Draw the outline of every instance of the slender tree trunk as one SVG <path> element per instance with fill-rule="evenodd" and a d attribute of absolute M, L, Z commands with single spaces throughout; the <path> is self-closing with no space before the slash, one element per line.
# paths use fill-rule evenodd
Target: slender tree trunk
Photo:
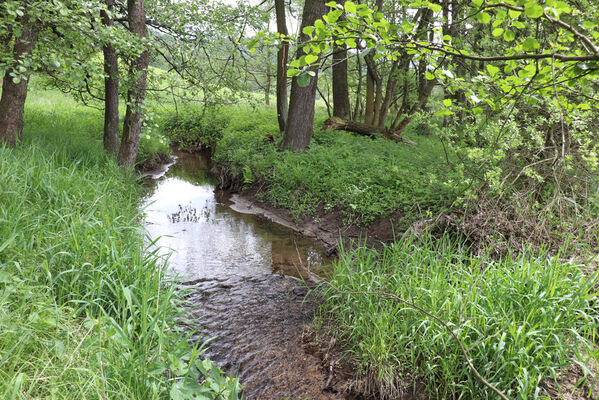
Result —
<path fill-rule="evenodd" d="M 11 147 L 16 146 L 17 142 L 21 140 L 24 123 L 23 117 L 29 79 L 29 73 L 21 77 L 20 81 L 16 83 L 10 75 L 12 71 L 12 67 L 8 67 L 5 73 L 2 86 L 2 94 L 0 100 L 0 145 L 5 144 Z M 21 30 L 21 35 L 15 38 L 13 49 L 14 62 L 13 65 L 17 65 L 17 61 L 25 59 L 30 55 L 36 44 L 39 31 L 39 27 L 37 23 L 29 23 L 28 18 L 25 17 L 21 18 L 22 27 Z"/>
<path fill-rule="evenodd" d="M 372 124 L 374 117 L 374 101 L 375 81 L 372 76 L 368 68 L 367 67 L 366 80 L 366 92 L 365 107 L 365 111 L 364 122 L 369 125 L 373 125 Z"/>
<path fill-rule="evenodd" d="M 345 44 L 344 45 L 338 46 L 333 53 L 332 81 L 333 95 L 333 116 L 339 117 L 345 119 L 349 118 L 350 114 L 349 90 L 348 86 L 347 57 L 347 48 Z"/>
<path fill-rule="evenodd" d="M 119 89 L 118 66 L 118 59 L 115 48 L 110 43 L 103 46 L 105 81 L 104 133 L 103 142 L 105 150 L 116 157 L 119 151 Z M 113 26 L 114 22 L 105 11 L 101 11 L 102 23 L 107 26 Z M 111 10 L 114 3 L 114 0 L 106 0 L 107 9 Z"/>
<path fill-rule="evenodd" d="M 297 76 L 293 77 L 291 88 L 291 92 L 288 118 L 286 127 L 281 145 L 282 149 L 289 149 L 294 151 L 298 151 L 306 149 L 310 142 L 313 129 L 315 97 L 318 79 L 318 66 L 316 65 L 309 69 L 315 74 L 310 79 L 310 83 L 305 87 L 299 87 Z M 317 19 L 323 16 L 326 11 L 326 7 L 323 0 L 306 0 L 304 7 L 300 31 L 301 33 L 299 43 L 305 43 L 308 39 L 307 35 L 303 34 L 303 28 L 307 26 L 312 26 Z M 298 58 L 305 54 L 300 48 L 297 55 Z"/>
<path fill-rule="evenodd" d="M 276 93 L 277 111 L 279 128 L 281 132 L 285 131 L 288 113 L 287 84 L 287 65 L 288 59 L 289 43 L 287 40 L 283 40 L 277 54 L 277 72 Z M 285 8 L 284 0 L 275 0 L 277 29 L 278 33 L 287 36 L 288 32 L 286 23 Z"/>
<path fill-rule="evenodd" d="M 143 111 L 146 89 L 147 70 L 149 63 L 149 52 L 145 49 L 138 58 L 131 64 L 130 73 L 133 79 L 131 88 L 128 92 L 128 100 L 124 123 L 122 139 L 119 154 L 119 163 L 125 167 L 133 167 L 136 161 L 139 148 L 139 139 L 141 130 L 143 115 Z M 144 0 L 128 0 L 127 4 L 128 14 L 129 28 L 131 32 L 140 38 L 144 38 L 146 34 L 145 15 Z"/>
<path fill-rule="evenodd" d="M 267 106 L 270 105 L 270 101 L 271 79 L 271 66 L 270 62 L 271 60 L 271 52 L 269 47 L 267 51 L 266 72 L 266 84 L 264 88 L 265 94 L 265 103 Z"/>

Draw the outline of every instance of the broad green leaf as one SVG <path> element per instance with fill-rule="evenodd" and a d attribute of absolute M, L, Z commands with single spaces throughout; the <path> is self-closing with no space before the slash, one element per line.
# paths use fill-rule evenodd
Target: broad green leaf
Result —
<path fill-rule="evenodd" d="M 435 79 L 435 75 L 429 72 L 426 72 L 425 74 L 425 78 L 428 80 L 433 80 Z"/>
<path fill-rule="evenodd" d="M 317 61 L 319 57 L 313 54 L 309 54 L 305 56 L 305 61 L 308 65 L 313 63 Z"/>
<path fill-rule="evenodd" d="M 493 77 L 499 72 L 499 68 L 493 65 L 489 64 L 486 67 L 488 72 L 491 77 Z"/>
<path fill-rule="evenodd" d="M 357 9 L 355 3 L 351 1 L 346 1 L 344 5 L 344 10 L 345 8 L 346 13 L 356 14 Z"/>
<path fill-rule="evenodd" d="M 515 32 L 509 29 L 507 30 L 506 30 L 503 37 L 505 41 L 510 42 L 514 40 L 515 38 Z"/>
<path fill-rule="evenodd" d="M 492 35 L 495 37 L 497 37 L 503 34 L 504 30 L 503 28 L 496 28 L 492 31 Z"/>
<path fill-rule="evenodd" d="M 527 38 L 522 44 L 524 50 L 527 51 L 532 51 L 536 50 L 540 48 L 540 45 L 536 38 Z"/>
<path fill-rule="evenodd" d="M 528 17 L 533 18 L 538 18 L 542 16 L 544 12 L 544 10 L 542 6 L 538 4 L 535 0 L 528 0 L 530 1 L 525 4 L 525 13 Z"/>
<path fill-rule="evenodd" d="M 311 36 L 314 31 L 314 27 L 312 26 L 305 26 L 302 30 L 303 33 L 309 36 Z"/>
<path fill-rule="evenodd" d="M 452 104 L 452 100 L 448 98 L 447 98 L 443 100 L 443 103 L 445 107 L 450 107 Z"/>
<path fill-rule="evenodd" d="M 491 19 L 491 15 L 487 13 L 484 12 L 479 15 L 479 20 L 481 23 L 486 24 L 490 23 Z"/>

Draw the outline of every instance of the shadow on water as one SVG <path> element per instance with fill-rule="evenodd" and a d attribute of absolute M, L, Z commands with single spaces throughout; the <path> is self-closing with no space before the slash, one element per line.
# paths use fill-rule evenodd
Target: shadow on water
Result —
<path fill-rule="evenodd" d="M 313 240 L 300 236 L 289 229 L 254 215 L 238 213 L 232 209 L 229 195 L 216 189 L 217 182 L 210 173 L 210 159 L 205 155 L 177 153 L 177 161 L 167 169 L 149 176 L 153 183 L 145 202 L 145 226 L 151 238 L 157 239 L 163 255 L 172 252 L 169 261 L 170 268 L 187 279 L 186 285 L 191 289 L 191 320 L 203 328 L 202 335 L 194 339 L 201 340 L 215 337 L 210 343 L 207 355 L 225 369 L 239 376 L 244 387 L 245 399 L 342 399 L 342 395 L 323 391 L 328 373 L 320 368 L 320 360 L 304 351 L 301 338 L 304 324 L 311 321 L 315 306 L 306 295 L 314 284 L 301 282 L 296 277 L 307 278 L 319 272 L 320 266 L 331 262 L 324 254 L 324 249 Z"/>

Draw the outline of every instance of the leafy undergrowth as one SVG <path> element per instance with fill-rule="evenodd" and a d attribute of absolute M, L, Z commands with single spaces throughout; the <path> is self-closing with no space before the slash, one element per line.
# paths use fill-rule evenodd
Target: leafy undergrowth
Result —
<path fill-rule="evenodd" d="M 347 224 L 369 225 L 377 218 L 397 214 L 403 217 L 404 228 L 416 219 L 429 218 L 453 202 L 459 187 L 452 179 L 452 171 L 447 165 L 441 143 L 436 138 L 411 134 L 410 139 L 418 142 L 416 146 L 393 142 L 383 138 L 373 139 L 337 131 L 315 131 L 310 148 L 304 153 L 279 152 L 276 141 L 280 138 L 276 121 L 272 110 L 262 109 L 250 110 L 240 107 L 230 111 L 231 119 L 222 139 L 218 142 L 213 160 L 221 170 L 221 178 L 225 185 L 236 189 L 253 187 L 260 188 L 258 197 L 276 207 L 289 210 L 296 217 L 339 211 Z"/>
<path fill-rule="evenodd" d="M 171 113 L 163 118 L 161 125 L 165 136 L 169 139 L 171 143 L 185 150 L 192 150 L 206 148 L 212 148 L 222 137 L 229 118 L 217 109 L 204 109 L 200 107 L 187 106 L 186 108 Z"/>
<path fill-rule="evenodd" d="M 164 261 L 147 252 L 137 204 L 141 193 L 133 175 L 126 175 L 103 151 L 98 133 L 101 122 L 97 113 L 62 103 L 46 106 L 40 96 L 29 103 L 26 112 L 25 141 L 15 150 L 0 148 L 0 350 L 0 397 L 7 399 L 51 398 L 58 399 L 140 399 L 238 398 L 238 380 L 224 376 L 209 360 L 200 359 L 201 349 L 190 344 L 175 327 L 176 319 L 181 317 L 182 299 L 174 284 L 165 278 Z"/>
<path fill-rule="evenodd" d="M 598 371 L 587 370 L 587 365 L 599 365 L 598 329 L 599 313 L 597 286 L 598 274 L 584 275 L 582 266 L 559 262 L 558 257 L 550 258 L 546 253 L 526 254 L 497 261 L 482 257 L 473 257 L 457 243 L 445 238 L 439 241 L 431 238 L 391 244 L 378 251 L 358 246 L 342 251 L 330 278 L 330 283 L 322 286 L 324 303 L 321 309 L 321 320 L 331 322 L 332 332 L 349 352 L 362 373 L 371 378 L 363 386 L 370 389 L 377 398 L 394 398 L 399 391 L 410 389 L 405 385 L 420 383 L 433 398 L 492 399 L 499 397 L 480 381 L 468 366 L 458 343 L 440 322 L 411 306 L 398 300 L 398 296 L 443 320 L 463 344 L 476 370 L 499 390 L 512 399 L 545 398 L 548 388 L 560 385 L 559 377 L 574 366 L 581 372 L 577 390 L 580 398 L 595 398 L 599 393 L 591 393 Z"/>

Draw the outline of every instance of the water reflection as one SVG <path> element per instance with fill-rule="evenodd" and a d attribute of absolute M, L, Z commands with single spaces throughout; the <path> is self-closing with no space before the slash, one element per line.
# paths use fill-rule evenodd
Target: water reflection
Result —
<path fill-rule="evenodd" d="M 157 240 L 163 255 L 172 252 L 169 263 L 171 268 L 191 279 L 236 276 L 250 276 L 273 272 L 287 275 L 307 277 L 307 269 L 318 269 L 325 259 L 323 249 L 312 240 L 299 236 L 289 229 L 252 215 L 239 213 L 229 208 L 230 202 L 226 194 L 215 189 L 215 182 L 209 171 L 209 159 L 204 156 L 179 152 L 177 161 L 164 176 L 158 179 L 152 192 L 145 200 L 145 224 L 150 237 Z"/>

